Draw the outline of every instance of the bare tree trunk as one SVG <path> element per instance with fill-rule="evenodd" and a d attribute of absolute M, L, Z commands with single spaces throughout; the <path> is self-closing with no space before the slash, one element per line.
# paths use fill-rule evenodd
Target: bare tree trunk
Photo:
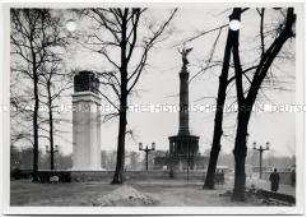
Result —
<path fill-rule="evenodd" d="M 248 132 L 248 125 L 250 117 L 251 111 L 240 110 L 238 113 L 238 119 L 236 135 L 235 144 L 235 148 L 233 152 L 235 161 L 235 174 L 234 187 L 233 192 L 232 199 L 238 201 L 244 201 L 245 199 L 245 189 L 246 179 L 245 168 L 245 164 L 247 153 L 247 147 L 246 140 Z"/>
<path fill-rule="evenodd" d="M 214 128 L 213 141 L 209 160 L 209 164 L 203 189 L 214 189 L 214 185 L 215 173 L 216 168 L 219 154 L 221 147 L 221 139 L 223 132 L 222 124 L 223 122 L 223 118 L 224 106 L 226 98 L 226 91 L 228 84 L 228 78 L 229 64 L 231 55 L 232 43 L 232 36 L 233 34 L 231 30 L 229 29 L 224 53 L 222 70 L 221 74 L 219 78 L 219 85 L 217 103 L 217 107 L 215 115 L 214 124 Z M 229 20 L 231 20 L 233 15 L 231 15 Z"/>
<path fill-rule="evenodd" d="M 54 57 L 50 48 L 63 45 L 66 36 L 60 37 L 57 26 L 59 19 L 52 16 L 49 9 L 40 9 L 16 8 L 11 10 L 11 21 L 12 27 L 10 36 L 13 50 L 12 54 L 20 57 L 22 64 L 18 64 L 17 71 L 27 75 L 33 84 L 33 100 L 34 108 L 31 121 L 33 133 L 33 180 L 34 182 L 38 181 L 39 155 L 39 132 L 40 128 L 39 123 L 39 118 L 41 118 L 39 114 L 40 97 L 39 90 L 39 83 L 44 70 L 41 69 L 43 65 L 52 61 L 58 62 L 60 60 L 53 60 Z M 53 143 L 53 118 L 51 113 L 51 118 L 50 129 L 51 143 Z M 54 148 L 52 144 L 50 148 Z M 19 62 L 19 59 L 14 60 Z M 53 150 L 50 151 L 53 155 Z"/>
<path fill-rule="evenodd" d="M 53 119 L 52 102 L 51 85 L 50 81 L 48 81 L 47 84 L 48 101 L 49 117 L 49 131 L 50 149 L 50 170 L 54 170 L 54 132 Z"/>
<path fill-rule="evenodd" d="M 122 30 L 121 35 L 121 41 L 120 45 L 121 49 L 121 65 L 120 69 L 121 77 L 121 83 L 120 110 L 118 139 L 117 154 L 117 158 L 116 169 L 112 183 L 113 184 L 122 184 L 124 181 L 125 154 L 125 138 L 126 132 L 127 116 L 126 118 L 127 112 L 127 106 L 128 92 L 127 88 L 128 80 L 128 74 L 127 70 L 128 66 L 128 61 L 126 56 L 127 42 L 127 21 L 128 9 L 125 9 L 122 20 L 121 29 Z"/>
<path fill-rule="evenodd" d="M 33 61 L 33 83 L 34 89 L 33 87 L 34 98 L 34 102 L 33 121 L 33 180 L 31 181 L 35 182 L 39 181 L 38 178 L 38 163 L 39 147 L 38 142 L 39 144 L 38 138 L 39 134 L 38 136 L 38 118 L 39 104 L 38 85 L 38 74 L 36 66 L 36 56 L 31 42 L 31 49 Z"/>
<path fill-rule="evenodd" d="M 256 69 L 250 88 L 246 97 L 243 88 L 242 75 L 243 73 L 241 65 L 239 47 L 239 31 L 235 31 L 233 38 L 233 48 L 232 50 L 235 69 L 236 81 L 238 108 L 238 119 L 236 135 L 235 146 L 233 153 L 235 161 L 235 178 L 232 199 L 237 201 L 241 201 L 245 200 L 245 186 L 246 182 L 245 167 L 245 162 L 247 154 L 247 147 L 246 140 L 248 133 L 248 125 L 253 107 L 257 97 L 258 92 L 261 87 L 263 81 L 266 77 L 267 73 L 271 65 L 285 43 L 288 39 L 294 36 L 292 29 L 293 25 L 295 22 L 296 17 L 292 8 L 288 8 L 285 22 L 285 26 L 279 35 L 270 46 L 269 48 L 261 57 L 259 65 Z M 241 9 L 236 9 L 237 11 L 241 11 Z"/>
<path fill-rule="evenodd" d="M 115 173 L 112 182 L 114 184 L 120 184 L 124 181 L 125 155 L 125 140 L 127 124 L 128 96 L 135 87 L 141 76 L 147 62 L 149 51 L 153 48 L 153 44 L 161 42 L 157 40 L 169 25 L 178 9 L 174 9 L 168 19 L 156 28 L 150 28 L 150 36 L 147 36 L 140 34 L 142 40 L 139 40 L 138 32 L 140 15 L 146 11 L 145 9 L 137 8 L 118 8 L 102 9 L 96 8 L 88 10 L 88 13 L 92 13 L 94 20 L 99 23 L 104 30 L 111 34 L 111 41 L 101 41 L 101 49 L 97 50 L 97 52 L 103 55 L 116 70 L 115 73 L 104 74 L 107 81 L 105 84 L 112 89 L 118 98 L 120 105 L 118 106 L 110 99 L 103 94 L 101 94 L 111 105 L 115 107 L 119 114 L 118 142 L 117 145 L 117 160 Z M 120 49 L 121 58 L 120 59 L 120 63 L 109 56 L 106 48 L 112 49 L 114 46 Z M 133 67 L 129 68 L 128 65 L 132 59 Z M 137 54 L 133 55 L 136 48 L 137 50 Z M 120 73 L 116 73 L 118 69 Z M 138 44 L 138 41 L 143 42 Z"/>
<path fill-rule="evenodd" d="M 122 184 L 124 181 L 124 175 L 125 155 L 125 145 L 126 125 L 127 121 L 126 119 L 127 97 L 124 98 L 126 99 L 122 99 L 122 110 L 120 111 L 119 126 L 118 141 L 117 152 L 117 156 L 116 169 L 112 183 L 113 184 Z"/>

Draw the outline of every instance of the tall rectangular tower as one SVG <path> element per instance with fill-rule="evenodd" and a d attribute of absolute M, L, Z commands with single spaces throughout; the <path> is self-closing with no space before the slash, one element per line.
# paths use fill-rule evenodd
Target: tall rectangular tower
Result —
<path fill-rule="evenodd" d="M 101 164 L 100 121 L 100 113 L 101 99 L 98 94 L 99 80 L 93 72 L 87 71 L 82 71 L 74 77 L 74 94 L 72 95 L 73 113 L 73 170 L 78 171 L 84 171 L 101 170 Z"/>

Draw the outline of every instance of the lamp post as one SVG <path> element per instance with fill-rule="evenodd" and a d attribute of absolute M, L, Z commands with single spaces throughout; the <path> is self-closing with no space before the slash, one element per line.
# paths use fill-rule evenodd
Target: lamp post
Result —
<path fill-rule="evenodd" d="M 50 170 L 52 170 L 52 172 L 55 168 L 54 157 L 55 159 L 55 153 L 59 151 L 58 149 L 58 145 L 55 145 L 55 147 L 53 150 L 50 146 L 50 150 L 48 150 L 48 145 L 44 146 L 46 147 L 46 153 L 49 153 L 50 155 Z"/>
<path fill-rule="evenodd" d="M 139 151 L 144 151 L 146 154 L 145 159 L 146 157 L 146 163 L 145 161 L 146 165 L 146 171 L 149 171 L 149 161 L 148 157 L 150 152 L 155 150 L 155 143 L 154 141 L 151 145 L 151 148 L 149 148 L 147 144 L 146 148 L 143 148 L 143 144 L 141 143 L 139 143 Z"/>
<path fill-rule="evenodd" d="M 72 19 L 68 20 L 65 24 L 66 29 L 70 35 L 71 34 L 72 34 L 77 30 L 78 26 L 76 21 Z"/>
<path fill-rule="evenodd" d="M 253 145 L 253 149 L 257 151 L 259 151 L 259 155 L 260 157 L 259 161 L 260 165 L 259 168 L 260 166 L 259 176 L 260 180 L 262 177 L 262 156 L 263 152 L 269 150 L 270 143 L 268 142 L 266 142 L 266 147 L 264 148 L 260 145 L 258 149 L 256 146 L 256 142 L 254 142 Z"/>

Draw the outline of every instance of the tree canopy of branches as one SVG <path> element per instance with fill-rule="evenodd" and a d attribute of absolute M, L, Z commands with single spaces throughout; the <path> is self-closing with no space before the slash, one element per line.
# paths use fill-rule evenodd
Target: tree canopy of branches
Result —
<path fill-rule="evenodd" d="M 265 8 L 256 9 L 260 17 L 260 27 L 259 31 L 260 45 L 259 47 L 261 52 L 258 65 L 257 60 L 252 62 L 253 64 L 241 68 L 239 52 L 238 53 L 237 31 L 229 28 L 222 64 L 222 70 L 219 79 L 219 85 L 216 110 L 215 115 L 215 120 L 212 146 L 210 154 L 210 159 L 205 181 L 203 188 L 206 189 L 214 189 L 214 180 L 216 165 L 217 167 L 218 157 L 221 147 L 221 138 L 223 134 L 223 129 L 222 125 L 223 121 L 223 112 L 225 103 L 227 96 L 227 90 L 230 83 L 237 82 L 237 77 L 238 79 L 238 89 L 237 93 L 240 98 L 247 98 L 244 94 L 252 88 L 253 96 L 257 94 L 267 76 L 267 73 L 275 58 L 279 55 L 282 46 L 288 38 L 290 38 L 295 34 L 287 33 L 291 31 L 287 30 L 286 34 L 281 32 L 285 30 L 284 26 L 288 26 L 288 20 L 289 22 L 289 26 L 293 27 L 290 23 L 294 23 L 295 15 L 288 18 L 276 28 L 271 30 L 264 29 L 265 24 L 264 20 L 265 14 Z M 219 31 L 208 60 L 208 65 L 201 71 L 194 76 L 196 76 L 215 66 L 211 63 L 217 62 L 212 59 L 217 42 L 219 39 L 220 33 L 224 28 L 229 26 L 228 24 L 224 24 L 210 30 L 206 30 L 197 35 L 192 37 L 184 42 L 190 42 L 198 38 L 216 31 Z M 230 20 L 240 20 L 241 14 L 250 8 L 239 9 L 235 8 L 230 16 Z M 250 111 L 255 102 L 254 97 L 253 98 L 253 104 L 249 103 L 239 107 L 239 112 L 246 107 Z M 264 48 L 267 46 L 264 40 L 268 41 L 271 41 L 273 38 L 270 49 L 273 50 L 273 54 Z M 246 91 L 240 91 L 245 81 L 253 87 L 246 88 Z M 272 55 L 269 58 L 268 64 L 262 64 L 263 58 L 267 58 L 268 55 Z M 253 83 L 248 74 L 252 73 L 257 74 L 257 75 L 252 78 L 257 82 Z M 233 76 L 229 77 L 229 68 L 233 68 L 235 72 Z M 271 37 L 267 40 L 266 39 L 267 36 L 271 36 L 271 33 L 278 34 L 276 38 Z M 235 54 L 234 63 L 231 65 L 231 57 L 232 53 Z M 282 16 L 284 14 L 281 8 L 275 8 L 270 10 L 281 11 Z M 260 77 L 261 82 L 258 81 L 258 73 L 259 71 L 263 72 Z M 240 76 L 240 78 L 237 76 L 237 68 Z M 239 134 L 239 130 L 237 129 L 237 137 Z M 273 43 L 279 44 L 277 46 L 273 45 Z M 282 34 L 286 35 L 286 37 L 280 35 Z M 242 198 L 238 196 L 233 198 Z M 234 43 L 236 47 L 233 49 Z M 260 87 L 257 85 L 260 83 Z M 239 183 L 238 186 L 242 186 Z M 257 93 L 255 94 L 257 88 Z M 248 123 L 248 118 L 246 120 Z"/>
<path fill-rule="evenodd" d="M 254 73 L 253 78 L 249 80 L 249 87 L 245 88 L 243 81 L 243 75 L 244 75 L 240 56 L 239 45 L 239 34 L 240 30 L 234 31 L 232 41 L 233 44 L 232 51 L 234 65 L 236 88 L 238 107 L 237 125 L 234 151 L 233 151 L 235 162 L 235 178 L 232 199 L 241 201 L 245 199 L 245 186 L 246 182 L 245 167 L 245 163 L 247 152 L 247 144 L 248 126 L 252 112 L 253 107 L 260 89 L 270 67 L 277 56 L 288 39 L 294 37 L 293 27 L 296 19 L 293 8 L 288 8 L 282 25 L 277 36 L 268 47 L 266 50 L 262 29 L 261 32 L 261 56 L 259 62 L 254 69 Z M 234 12 L 236 15 L 236 19 L 240 21 L 242 10 L 241 8 L 234 8 Z M 263 12 L 261 12 L 261 29 L 264 23 L 263 18 Z"/>
<path fill-rule="evenodd" d="M 48 109 L 48 113 L 46 118 L 44 118 L 46 123 L 49 125 L 47 130 L 49 135 L 47 136 L 50 146 L 50 150 L 45 150 L 50 153 L 50 170 L 55 170 L 54 153 L 59 150 L 55 150 L 55 136 L 59 130 L 57 130 L 55 124 L 61 124 L 65 121 L 63 119 L 55 116 L 56 109 L 58 106 L 58 101 L 64 92 L 72 87 L 70 75 L 69 73 L 63 73 L 63 61 L 57 53 L 53 53 L 53 57 L 47 62 L 45 62 L 41 68 L 41 72 L 40 73 L 41 77 L 39 83 L 41 87 L 45 89 L 45 91 L 40 91 L 39 95 L 41 104 L 45 105 Z"/>
<path fill-rule="evenodd" d="M 22 74 L 24 78 L 30 80 L 32 84 L 31 91 L 27 91 L 28 100 L 34 104 L 32 111 L 19 110 L 18 113 L 29 112 L 33 113 L 29 117 L 32 123 L 33 135 L 32 134 L 16 136 L 21 139 L 26 138 L 32 142 L 33 146 L 33 181 L 39 181 L 36 175 L 38 170 L 39 137 L 41 136 L 39 132 L 42 122 L 38 122 L 42 119 L 39 113 L 40 101 L 40 94 L 39 85 L 44 82 L 43 76 L 45 77 L 50 66 L 60 61 L 52 50 L 55 46 L 63 45 L 63 39 L 60 34 L 58 19 L 52 15 L 50 10 L 46 9 L 39 9 L 15 8 L 11 10 L 11 31 L 10 35 L 11 43 L 11 54 L 14 61 L 11 62 L 11 69 L 13 74 L 16 73 Z M 11 99 L 11 103 L 13 103 L 17 109 L 22 108 L 18 106 L 18 97 L 15 98 Z M 51 80 L 47 78 L 47 82 L 51 87 Z M 51 141 L 54 135 L 50 135 Z M 50 128 L 50 133 L 54 133 Z M 27 136 L 31 135 L 32 139 Z"/>
<path fill-rule="evenodd" d="M 110 104 L 116 108 L 117 112 L 110 115 L 115 116 L 119 116 L 119 123 L 117 147 L 117 158 L 116 169 L 112 183 L 115 184 L 120 184 L 124 182 L 125 148 L 125 139 L 127 132 L 127 120 L 128 100 L 129 96 L 134 89 L 141 76 L 147 63 L 149 53 L 156 43 L 160 42 L 162 35 L 169 25 L 177 10 L 173 10 L 167 19 L 159 25 L 155 26 L 146 26 L 149 30 L 150 35 L 142 35 L 140 21 L 147 9 L 141 8 L 93 8 L 85 10 L 85 14 L 92 19 L 95 20 L 99 27 L 97 28 L 105 30 L 101 34 L 95 33 L 89 36 L 89 43 L 94 44 L 95 48 L 98 47 L 99 49 L 95 51 L 102 55 L 108 62 L 112 66 L 113 70 L 109 72 L 101 72 L 102 84 L 111 88 L 117 98 L 119 103 L 102 93 L 100 93 Z M 116 59 L 110 54 L 115 51 L 118 51 L 117 56 L 121 57 Z M 102 37 L 107 35 L 106 39 Z"/>

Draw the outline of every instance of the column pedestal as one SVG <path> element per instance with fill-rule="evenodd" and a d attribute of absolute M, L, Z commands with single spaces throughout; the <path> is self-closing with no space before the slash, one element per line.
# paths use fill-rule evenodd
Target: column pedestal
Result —
<path fill-rule="evenodd" d="M 88 91 L 74 93 L 72 97 L 73 109 L 73 166 L 72 170 L 77 171 L 86 171 L 101 170 L 101 159 L 100 124 L 100 111 L 101 101 L 100 97 L 96 94 L 92 92 Z"/>

